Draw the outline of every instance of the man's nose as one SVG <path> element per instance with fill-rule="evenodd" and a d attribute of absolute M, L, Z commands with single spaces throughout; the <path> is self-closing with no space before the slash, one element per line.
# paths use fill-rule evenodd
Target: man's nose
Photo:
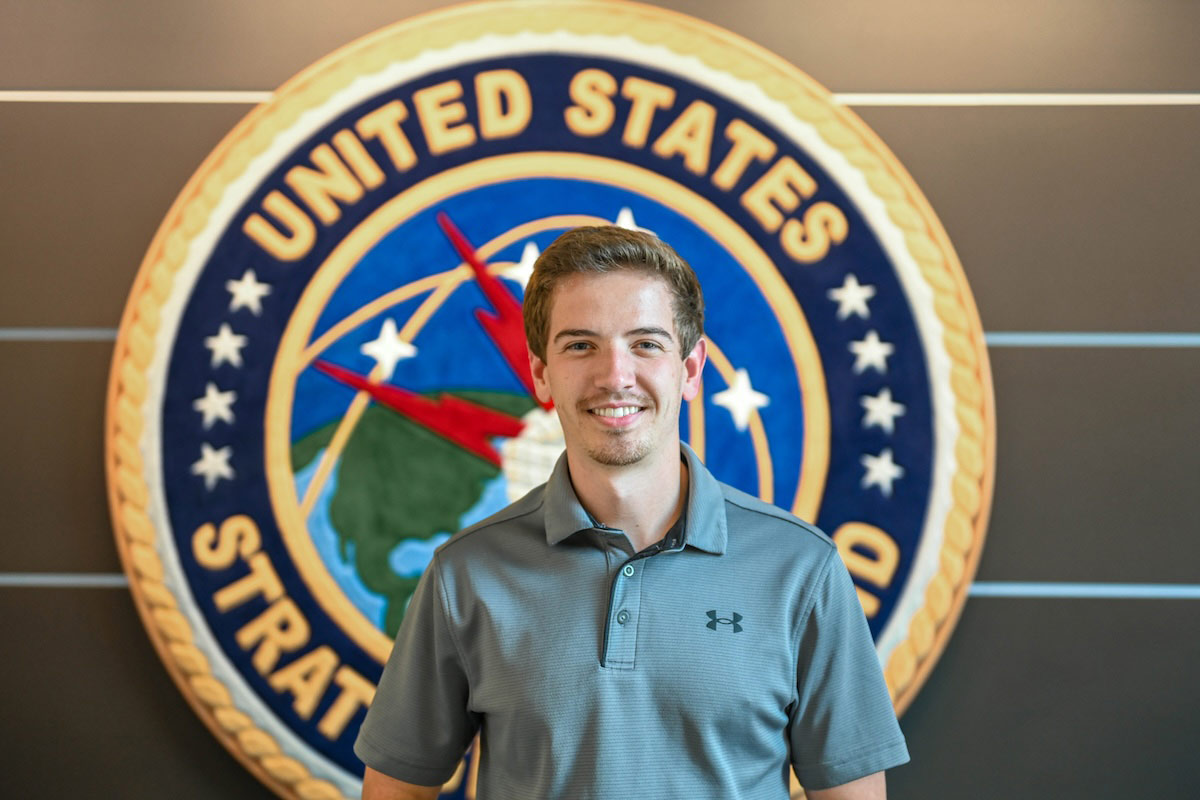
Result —
<path fill-rule="evenodd" d="M 610 348 L 603 351 L 599 360 L 598 370 L 596 380 L 598 387 L 607 391 L 615 392 L 629 389 L 635 384 L 633 355 L 622 348 Z"/>

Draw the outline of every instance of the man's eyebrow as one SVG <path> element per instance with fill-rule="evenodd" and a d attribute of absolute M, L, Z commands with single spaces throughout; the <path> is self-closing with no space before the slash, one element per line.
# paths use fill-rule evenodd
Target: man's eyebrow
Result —
<path fill-rule="evenodd" d="M 674 341 L 672 334 L 665 329 L 657 326 L 648 326 L 632 329 L 626 332 L 625 336 L 656 336 L 664 338 L 669 341 Z M 586 337 L 599 338 L 599 333 L 586 329 L 565 329 L 558 332 L 552 341 L 556 342 L 563 338 Z"/>
<path fill-rule="evenodd" d="M 563 338 L 580 337 L 598 337 L 599 334 L 593 331 L 585 329 L 565 329 L 558 332 L 555 336 L 553 341 L 557 341 Z"/>
<path fill-rule="evenodd" d="M 663 328 L 654 326 L 642 327 L 633 329 L 627 332 L 627 335 L 645 335 L 658 336 L 666 339 L 669 341 L 674 341 L 671 333 Z"/>

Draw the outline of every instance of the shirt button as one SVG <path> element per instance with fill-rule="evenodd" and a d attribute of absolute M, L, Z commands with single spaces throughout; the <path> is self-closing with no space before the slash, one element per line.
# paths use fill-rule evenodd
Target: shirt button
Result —
<path fill-rule="evenodd" d="M 628 620 L 629 616 L 628 611 L 623 610 L 618 613 L 617 618 L 617 622 L 622 625 L 626 624 Z"/>
<path fill-rule="evenodd" d="M 623 567 L 622 573 L 627 577 L 630 577 L 634 575 L 635 570 L 633 566 L 628 564 Z"/>

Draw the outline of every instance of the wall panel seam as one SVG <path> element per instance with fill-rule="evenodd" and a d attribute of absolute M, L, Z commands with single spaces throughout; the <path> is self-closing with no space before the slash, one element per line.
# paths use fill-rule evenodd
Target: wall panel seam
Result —
<path fill-rule="evenodd" d="M 1071 348 L 1200 348 L 1200 332 L 1133 332 L 1111 331 L 991 331 L 984 334 L 988 347 Z M 21 327 L 0 327 L 0 342 L 83 342 L 116 341 L 117 328 L 93 327 L 55 327 L 25 326 Z"/>
<path fill-rule="evenodd" d="M 1075 599 L 1200 599 L 1200 584 L 1161 583 L 1080 582 L 1009 581 L 974 581 L 967 594 L 974 598 Z M 0 588 L 126 588 L 129 584 L 128 577 L 123 573 L 60 572 L 55 573 L 33 572 L 2 572 L 0 576 Z"/>
<path fill-rule="evenodd" d="M 833 92 L 834 101 L 845 105 L 859 107 L 1016 107 L 1029 106 L 1052 107 L 1095 106 L 1200 106 L 1200 93 L 1186 92 L 892 92 Z M 0 102 L 17 103 L 75 103 L 174 104 L 259 104 L 269 100 L 274 93 L 266 90 L 57 90 L 9 89 L 0 91 Z"/>

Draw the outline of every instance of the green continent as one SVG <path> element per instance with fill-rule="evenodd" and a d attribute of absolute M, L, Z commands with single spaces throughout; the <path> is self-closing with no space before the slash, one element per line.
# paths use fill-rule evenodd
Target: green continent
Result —
<path fill-rule="evenodd" d="M 363 584 L 386 599 L 385 632 L 394 637 L 419 577 L 402 577 L 394 572 L 389 563 L 390 552 L 404 539 L 427 539 L 439 533 L 458 531 L 461 517 L 478 502 L 486 484 L 500 473 L 497 467 L 384 407 L 371 404 L 360 419 L 341 456 L 336 487 L 330 507 L 331 520 L 339 536 L 339 552 L 344 561 L 349 559 L 353 541 L 354 565 Z M 535 406 L 529 397 L 489 392 L 459 391 L 456 396 L 519 417 Z M 294 472 L 306 466 L 329 442 L 338 423 L 334 422 L 308 434 L 292 446 L 292 464 Z"/>

